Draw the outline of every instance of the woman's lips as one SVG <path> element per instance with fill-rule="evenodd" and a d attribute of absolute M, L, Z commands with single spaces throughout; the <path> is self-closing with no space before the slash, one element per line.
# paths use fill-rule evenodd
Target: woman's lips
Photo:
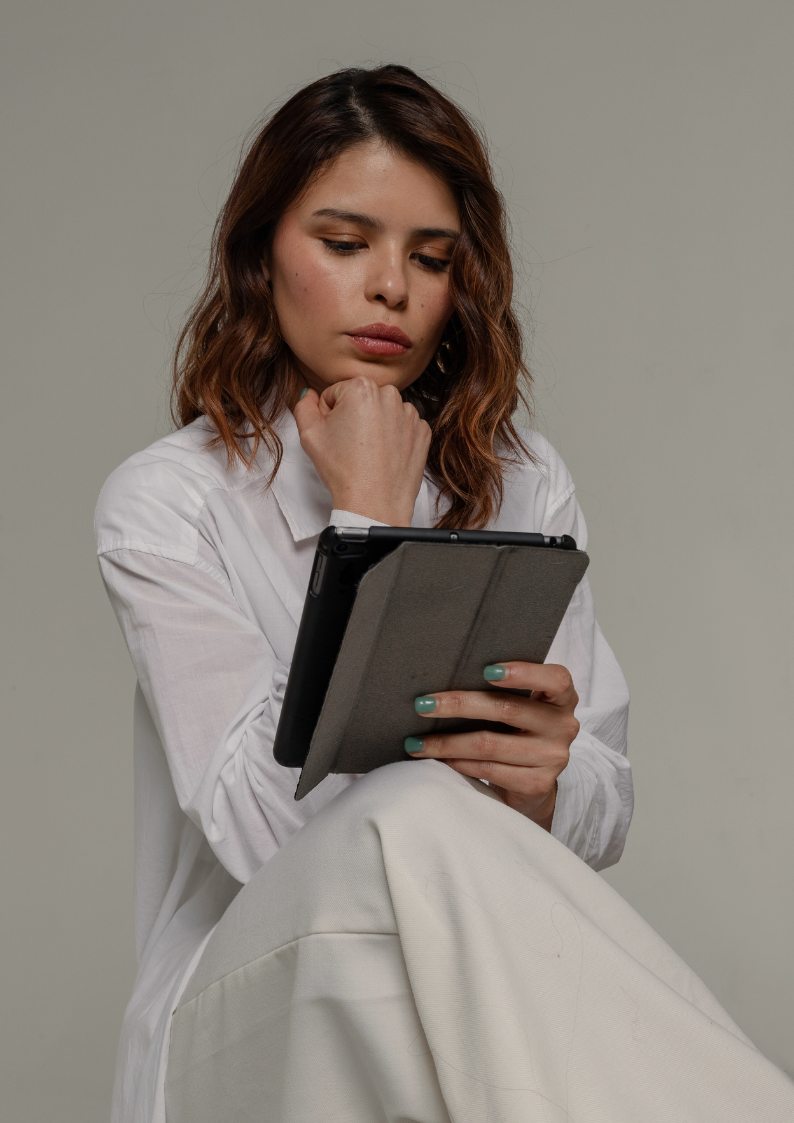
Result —
<path fill-rule="evenodd" d="M 410 338 L 396 326 L 377 323 L 356 329 L 348 334 L 355 346 L 366 353 L 384 356 L 396 356 L 404 354 L 412 345 Z"/>
<path fill-rule="evenodd" d="M 390 356 L 395 356 L 403 354 L 409 349 L 401 344 L 394 341 L 378 337 L 351 335 L 350 337 L 354 345 L 364 352 L 377 355 Z"/>

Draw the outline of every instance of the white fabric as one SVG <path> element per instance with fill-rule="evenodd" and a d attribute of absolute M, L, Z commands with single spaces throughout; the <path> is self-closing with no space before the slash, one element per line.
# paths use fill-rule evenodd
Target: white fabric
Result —
<path fill-rule="evenodd" d="M 370 526 L 374 520 L 331 509 L 331 499 L 301 447 L 293 417 L 286 413 L 279 426 L 285 456 L 272 488 L 265 488 L 272 462 L 261 452 L 253 469 L 228 468 L 222 449 L 206 447 L 213 433 L 203 418 L 128 459 L 106 482 L 97 505 L 96 530 L 100 568 L 140 680 L 135 705 L 135 926 L 140 969 L 122 1028 L 113 1111 L 113 1123 L 162 1123 L 162 1094 L 169 1019 L 198 951 L 238 891 L 317 811 L 356 779 L 332 775 L 299 804 L 292 798 L 299 774 L 274 763 L 272 745 L 318 533 L 328 524 Z M 596 870 L 611 865 L 620 857 L 632 810 L 631 775 L 625 755 L 628 693 L 623 676 L 596 623 L 589 586 L 585 578 L 576 593 L 548 658 L 570 668 L 578 692 L 581 729 L 560 782 L 552 834 Z M 540 465 L 522 464 L 507 473 L 504 505 L 492 528 L 573 535 L 584 549 L 586 530 L 569 474 L 556 452 L 536 433 L 526 435 Z M 412 525 L 429 526 L 435 522 L 436 488 L 426 479 L 418 496 Z"/>
<path fill-rule="evenodd" d="M 221 920 L 174 1016 L 167 1081 L 168 1123 L 223 1123 L 246 1120 L 268 1123 L 748 1123 L 789 1123 L 794 1117 L 794 1084 L 755 1049 L 699 979 L 614 890 L 553 837 L 438 761 L 382 767 L 337 797 L 247 884 Z"/>

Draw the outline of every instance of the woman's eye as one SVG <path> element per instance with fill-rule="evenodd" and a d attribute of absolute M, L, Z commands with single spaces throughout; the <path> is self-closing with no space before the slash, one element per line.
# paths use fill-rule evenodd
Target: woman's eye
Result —
<path fill-rule="evenodd" d="M 440 272 L 446 271 L 450 263 L 449 259 L 435 257 L 430 255 L 420 254 L 415 254 L 414 257 L 423 266 L 433 271 Z"/>
<path fill-rule="evenodd" d="M 329 239 L 321 239 L 324 245 L 333 252 L 335 252 L 348 255 L 364 248 L 362 243 L 343 241 L 336 241 Z"/>
<path fill-rule="evenodd" d="M 349 256 L 367 247 L 364 243 L 349 241 L 341 241 L 322 238 L 321 242 L 332 252 Z M 435 272 L 441 272 L 446 271 L 449 265 L 449 259 L 441 258 L 426 254 L 414 253 L 413 258 L 419 262 L 421 266 Z"/>

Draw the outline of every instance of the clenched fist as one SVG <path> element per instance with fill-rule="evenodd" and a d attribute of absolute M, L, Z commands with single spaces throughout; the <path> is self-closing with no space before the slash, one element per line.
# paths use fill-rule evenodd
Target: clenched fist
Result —
<path fill-rule="evenodd" d="M 333 383 L 320 395 L 309 389 L 293 409 L 302 445 L 332 497 L 335 509 L 345 510 L 394 526 L 410 526 L 416 497 L 420 488 L 431 439 L 431 428 L 419 416 L 414 406 L 403 402 L 397 389 L 390 385 L 381 386 L 365 376 Z"/>

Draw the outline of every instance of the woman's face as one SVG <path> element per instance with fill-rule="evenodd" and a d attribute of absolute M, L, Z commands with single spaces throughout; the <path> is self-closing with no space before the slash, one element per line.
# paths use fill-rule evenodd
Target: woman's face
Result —
<path fill-rule="evenodd" d="M 448 264 L 460 226 L 458 208 L 449 187 L 423 166 L 375 140 L 345 150 L 279 222 L 265 266 L 283 336 L 297 360 L 307 384 L 320 393 L 330 384 L 361 376 L 402 389 L 416 381 L 432 359 L 452 310 L 448 282 Z"/>

